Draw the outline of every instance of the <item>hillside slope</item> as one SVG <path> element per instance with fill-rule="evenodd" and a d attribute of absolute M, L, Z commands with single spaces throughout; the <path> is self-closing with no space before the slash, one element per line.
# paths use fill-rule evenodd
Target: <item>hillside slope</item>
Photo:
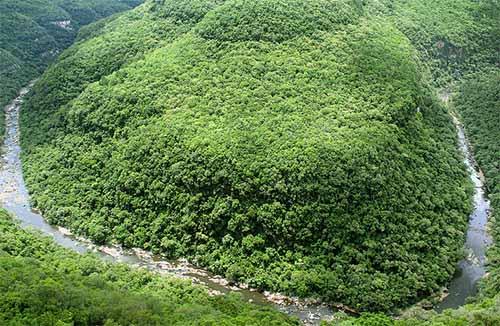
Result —
<path fill-rule="evenodd" d="M 421 0 L 414 1 L 398 0 L 373 0 L 365 2 L 365 9 L 367 13 L 381 17 L 391 22 L 408 37 L 419 53 L 423 63 L 428 67 L 432 75 L 432 83 L 439 88 L 448 87 L 468 74 L 480 71 L 487 71 L 498 66 L 500 59 L 500 43 L 499 4 L 497 0 L 484 0 L 480 1 L 466 0 L 437 0 L 432 2 Z"/>
<path fill-rule="evenodd" d="M 478 164 L 484 173 L 486 179 L 488 195 L 491 201 L 490 230 L 495 240 L 488 252 L 488 273 L 480 282 L 479 292 L 475 298 L 469 298 L 470 303 L 457 309 L 449 309 L 439 314 L 433 311 L 425 311 L 416 307 L 407 311 L 396 320 L 380 314 L 366 314 L 359 318 L 352 318 L 346 315 L 339 315 L 336 321 L 327 325 L 385 325 L 389 326 L 396 325 L 430 326 L 439 325 L 496 325 L 500 323 L 500 222 L 499 218 L 500 206 L 500 145 L 499 141 L 500 137 L 500 71 L 494 68 L 489 72 L 482 72 L 469 75 L 463 80 L 458 83 L 453 99 L 453 107 L 460 115 L 465 125 Z"/>
<path fill-rule="evenodd" d="M 124 65 L 139 59 L 146 53 L 170 43 L 179 36 L 189 31 L 197 21 L 196 16 L 185 19 L 180 19 L 174 16 L 166 17 L 157 3 L 149 2 L 135 10 L 127 12 L 111 21 L 103 20 L 84 28 L 79 36 L 80 41 L 89 40 L 77 43 L 61 55 L 58 59 L 57 64 L 49 68 L 41 78 L 39 85 L 34 87 L 32 103 L 41 109 L 30 107 L 22 118 L 30 121 L 32 127 L 26 130 L 26 136 L 23 141 L 32 143 L 31 146 L 48 141 L 52 138 L 45 135 L 46 131 L 57 132 L 62 130 L 46 125 L 42 126 L 37 124 L 55 123 L 58 119 L 51 117 L 57 115 L 58 110 L 68 102 L 76 97 L 91 83 L 97 81 L 119 69 Z"/>
<path fill-rule="evenodd" d="M 140 17 L 135 21 L 126 17 L 109 30 L 91 31 L 84 41 L 69 49 L 38 83 L 22 114 L 22 129 L 26 177 L 35 203 L 51 222 L 64 225 L 99 242 L 115 240 L 127 246 L 139 246 L 176 257 L 184 256 L 232 280 L 247 282 L 256 287 L 337 301 L 365 310 L 384 310 L 405 304 L 438 289 L 449 279 L 460 253 L 469 205 L 466 174 L 456 149 L 453 127 L 446 113 L 433 96 L 424 70 L 410 41 L 394 25 L 366 15 L 359 2 L 336 0 L 308 1 L 165 1 L 151 1 L 126 15 Z M 146 32 L 149 42 L 132 41 L 132 56 L 114 55 L 123 37 L 141 40 Z M 65 65 L 85 67 L 83 82 L 64 69 Z M 156 33 L 141 28 L 135 38 L 133 24 L 157 26 Z M 84 55 L 98 49 L 100 55 L 89 59 Z M 71 81 L 68 88 L 61 88 L 58 79 Z"/>
<path fill-rule="evenodd" d="M 133 7 L 139 4 L 142 0 L 94 0 L 90 1 L 78 0 L 25 0 L 21 1 L 15 0 L 0 0 L 0 107 L 2 108 L 16 96 L 18 90 L 44 71 L 48 64 L 54 60 L 61 51 L 71 45 L 75 38 L 79 28 L 96 20 Z M 3 109 L 0 112 L 0 142 L 4 132 Z"/>
<path fill-rule="evenodd" d="M 447 310 L 440 314 L 430 311 L 415 309 L 406 314 L 404 319 L 394 320 L 378 314 L 366 315 L 359 319 L 346 318 L 332 324 L 339 325 L 409 325 L 495 325 L 500 323 L 500 221 L 498 215 L 500 211 L 500 155 L 500 87 L 500 3 L 494 0 L 476 1 L 463 0 L 450 2 L 445 0 L 429 2 L 413 2 L 410 7 L 405 1 L 395 1 L 391 3 L 400 9 L 390 11 L 384 6 L 376 7 L 375 3 L 380 5 L 382 1 L 372 2 L 371 12 L 384 15 L 399 22 L 401 28 L 417 46 L 422 57 L 432 69 L 435 85 L 447 88 L 453 92 L 451 108 L 458 113 L 464 125 L 479 167 L 484 173 L 488 196 L 491 202 L 490 227 L 494 242 L 488 251 L 487 275 L 480 281 L 480 290 L 477 296 L 468 300 L 472 303 L 460 308 Z"/>

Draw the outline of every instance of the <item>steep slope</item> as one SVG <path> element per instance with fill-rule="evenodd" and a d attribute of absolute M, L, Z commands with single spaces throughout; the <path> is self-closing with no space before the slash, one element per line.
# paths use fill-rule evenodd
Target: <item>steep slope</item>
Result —
<path fill-rule="evenodd" d="M 157 2 L 149 2 L 135 10 L 127 12 L 117 18 L 111 18 L 111 21 L 104 20 L 85 28 L 79 38 L 83 41 L 88 38 L 86 42 L 79 42 L 63 53 L 58 59 L 57 65 L 52 66 L 44 73 L 39 84 L 33 88 L 33 100 L 28 104 L 22 119 L 29 121 L 32 127 L 26 130 L 27 134 L 23 140 L 24 144 L 31 143 L 30 146 L 49 140 L 53 137 L 46 137 L 46 131 L 56 132 L 59 130 L 48 125 L 35 127 L 35 124 L 54 123 L 59 119 L 53 117 L 62 106 L 77 96 L 89 84 L 99 80 L 117 70 L 127 63 L 140 59 L 144 54 L 171 42 L 181 35 L 189 31 L 193 26 L 213 4 L 207 2 L 207 8 L 189 7 L 185 10 L 193 10 L 189 16 L 183 17 L 174 11 L 165 13 Z M 175 1 L 171 1 L 173 6 L 177 5 Z"/>
<path fill-rule="evenodd" d="M 473 72 L 488 70 L 498 65 L 500 53 L 500 42 L 499 5 L 497 0 L 484 0 L 480 1 L 468 0 L 457 0 L 453 1 L 445 0 L 428 1 L 420 0 L 415 1 L 399 0 L 373 0 L 365 2 L 365 10 L 373 15 L 381 16 L 395 24 L 410 40 L 418 50 L 424 64 L 428 66 L 432 74 L 433 84 L 438 87 L 447 87 L 452 83 Z"/>
<path fill-rule="evenodd" d="M 106 263 L 90 254 L 82 256 L 58 246 L 50 239 L 37 234 L 21 230 L 4 211 L 0 210 L 0 311 L 0 324 L 5 325 L 173 325 L 298 325 L 298 321 L 289 318 L 269 308 L 247 304 L 235 295 L 211 297 L 203 288 L 193 285 L 189 282 L 165 276 L 161 277 L 145 270 L 131 269 L 123 265 Z"/>
<path fill-rule="evenodd" d="M 133 7 L 139 4 L 142 0 L 94 0 L 90 1 L 76 0 L 59 0 L 55 1 L 45 0 L 0 0 L 0 107 L 4 107 L 16 94 L 21 87 L 26 85 L 28 81 L 37 77 L 58 54 L 72 43 L 80 27 L 96 20 Z M 0 110 L 0 142 L 4 133 L 3 110 Z"/>
<path fill-rule="evenodd" d="M 438 314 L 433 311 L 426 311 L 416 308 L 406 312 L 396 320 L 380 314 L 366 314 L 359 318 L 352 318 L 346 315 L 339 315 L 336 321 L 330 325 L 406 325 L 496 325 L 500 323 L 500 251 L 499 240 L 500 230 L 498 214 L 500 210 L 500 175 L 499 171 L 500 153 L 499 143 L 500 135 L 500 72 L 497 68 L 488 73 L 479 73 L 470 75 L 460 82 L 453 97 L 453 108 L 461 115 L 479 166 L 484 172 L 487 183 L 487 188 L 492 208 L 490 219 L 491 232 L 495 239 L 488 253 L 488 273 L 480 283 L 480 290 L 476 298 L 470 298 L 470 303 L 457 309 L 450 309 Z"/>
<path fill-rule="evenodd" d="M 123 58 L 114 54 L 121 38 L 143 39 L 141 28 L 135 38 L 132 19 L 123 17 L 108 31 L 90 31 L 79 44 L 67 51 L 39 82 L 23 113 L 22 126 L 26 177 L 35 203 L 52 223 L 67 225 L 99 242 L 115 240 L 127 246 L 139 246 L 176 257 L 184 256 L 233 280 L 247 282 L 256 287 L 337 301 L 366 310 L 385 310 L 405 304 L 440 288 L 449 278 L 460 255 L 469 204 L 465 169 L 455 147 L 454 129 L 446 112 L 432 95 L 425 72 L 410 41 L 394 25 L 364 14 L 360 2 L 343 0 L 245 1 L 151 1 L 126 16 L 137 16 L 139 25 L 150 23 L 160 32 L 166 29 L 166 38 L 150 32 L 152 43 L 134 42 L 132 55 Z M 82 82 L 62 68 L 91 62 Z M 60 88 L 56 76 L 76 87 Z M 87 59 L 84 54 L 97 49 L 102 55 Z M 111 39 L 100 47 L 100 40 Z"/>
<path fill-rule="evenodd" d="M 413 33 L 404 32 L 416 43 L 422 57 L 433 70 L 435 85 L 448 87 L 453 92 L 452 107 L 459 115 L 465 126 L 478 166 L 484 173 L 487 186 L 486 190 L 491 203 L 490 228 L 494 241 L 488 252 L 487 274 L 480 282 L 480 290 L 476 298 L 470 298 L 471 303 L 458 309 L 448 310 L 440 314 L 430 311 L 413 310 L 407 314 L 405 319 L 394 320 L 378 314 L 365 316 L 359 319 L 345 318 L 344 322 L 336 321 L 334 325 L 444 325 L 495 325 L 500 323 L 500 240 L 498 211 L 500 211 L 499 191 L 500 183 L 499 165 L 500 141 L 500 74 L 500 2 L 487 0 L 478 2 L 465 0 L 451 2 L 443 0 L 430 2 L 412 2 L 410 6 L 404 6 L 404 1 L 390 2 L 394 6 L 399 6 L 399 10 L 389 10 L 380 1 L 372 3 L 371 12 L 396 17 L 402 26 L 412 26 Z M 446 44 L 454 50 L 439 53 L 439 44 Z M 423 42 L 429 37 L 442 43 Z M 402 9 L 406 9 L 405 14 L 399 13 Z M 452 39 L 462 41 L 452 43 Z"/>
<path fill-rule="evenodd" d="M 434 320 L 451 323 L 453 318 L 468 323 L 497 324 L 500 306 L 498 294 L 500 290 L 500 239 L 498 229 L 500 205 L 498 198 L 500 182 L 499 168 L 500 156 L 500 104 L 499 100 L 500 34 L 500 2 L 493 0 L 477 1 L 463 0 L 450 2 L 444 0 L 431 2 L 417 1 L 410 3 L 403 1 L 391 1 L 392 11 L 383 6 L 377 11 L 394 19 L 399 28 L 409 37 L 419 50 L 422 58 L 432 70 L 435 85 L 448 88 L 453 92 L 452 101 L 452 108 L 458 112 L 464 125 L 479 167 L 484 172 L 488 196 L 491 202 L 490 229 L 495 240 L 488 253 L 487 277 L 481 281 L 478 297 L 474 299 L 475 304 L 453 312 L 447 312 L 452 318 L 442 315 L 438 316 Z"/>

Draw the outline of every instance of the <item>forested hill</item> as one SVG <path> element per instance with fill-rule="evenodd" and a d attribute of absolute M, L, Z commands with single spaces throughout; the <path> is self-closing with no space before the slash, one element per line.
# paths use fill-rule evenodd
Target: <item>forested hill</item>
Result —
<path fill-rule="evenodd" d="M 43 75 L 22 111 L 23 157 L 26 176 L 35 204 L 51 222 L 64 225 L 99 242 L 116 241 L 126 246 L 138 246 L 173 257 L 185 257 L 236 282 L 247 282 L 253 287 L 340 302 L 362 310 L 388 310 L 414 301 L 441 288 L 448 281 L 461 254 L 471 193 L 463 163 L 455 145 L 455 132 L 447 112 L 435 98 L 427 60 L 421 55 L 411 32 L 404 25 L 393 2 L 344 0 L 229 0 L 157 0 L 148 2 L 108 23 L 94 26 Z"/>
<path fill-rule="evenodd" d="M 0 108 L 0 142 L 4 132 L 3 107 L 16 96 L 17 91 L 29 81 L 43 72 L 49 63 L 64 49 L 71 45 L 81 27 L 97 20 L 139 5 L 143 0 L 4 0 L 0 0 Z"/>

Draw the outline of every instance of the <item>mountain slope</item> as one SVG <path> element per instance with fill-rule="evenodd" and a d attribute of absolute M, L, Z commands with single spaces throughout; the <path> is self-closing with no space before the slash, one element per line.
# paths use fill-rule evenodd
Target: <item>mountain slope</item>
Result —
<path fill-rule="evenodd" d="M 423 62 L 430 69 L 433 84 L 439 88 L 448 87 L 454 82 L 473 72 L 486 71 L 498 66 L 500 49 L 499 5 L 497 0 L 485 0 L 481 1 L 465 0 L 450 1 L 446 0 L 426 1 L 386 0 L 374 0 L 365 2 L 365 10 L 372 15 L 379 16 L 390 21 L 407 36 L 419 52 Z"/>
<path fill-rule="evenodd" d="M 499 99 L 500 35 L 500 3 L 494 0 L 478 1 L 451 1 L 413 2 L 411 6 L 405 6 L 408 2 L 400 1 L 391 2 L 397 10 L 389 10 L 383 6 L 372 6 L 372 11 L 393 18 L 397 17 L 400 27 L 417 46 L 423 58 L 432 69 L 435 85 L 448 87 L 453 93 L 451 108 L 458 113 L 464 125 L 479 167 L 484 173 L 487 193 L 491 203 L 491 213 L 489 219 L 489 230 L 495 241 L 488 250 L 487 274 L 479 283 L 479 292 L 475 298 L 469 298 L 469 304 L 457 309 L 450 309 L 438 314 L 432 311 L 413 309 L 405 314 L 405 318 L 394 320 L 378 314 L 366 315 L 359 319 L 346 318 L 344 322 L 335 322 L 334 325 L 364 325 L 369 324 L 392 325 L 447 325 L 451 324 L 464 325 L 497 325 L 500 321 L 500 238 L 498 213 L 500 209 L 499 193 L 500 179 L 499 171 L 500 105 Z M 426 38 L 435 42 L 425 42 Z"/>
<path fill-rule="evenodd" d="M 58 59 L 58 64 L 49 68 L 41 78 L 40 87 L 36 86 L 33 91 L 34 95 L 31 103 L 36 103 L 36 106 L 30 107 L 22 118 L 30 121 L 32 125 L 23 141 L 36 144 L 50 140 L 44 133 L 51 129 L 51 133 L 58 130 L 47 125 L 35 127 L 35 125 L 49 122 L 54 123 L 55 118 L 43 119 L 48 115 L 56 115 L 57 110 L 78 95 L 89 84 L 99 80 L 117 70 L 128 63 L 141 58 L 146 53 L 171 42 L 181 35 L 189 31 L 196 22 L 196 18 L 184 19 L 177 18 L 174 14 L 167 16 L 161 11 L 161 7 L 155 2 L 149 2 L 135 10 L 127 12 L 117 18 L 101 21 L 85 28 L 80 36 L 81 40 L 90 39 L 84 42 L 79 42 L 63 53 Z"/>
<path fill-rule="evenodd" d="M 386 310 L 406 304 L 438 289 L 450 278 L 460 254 L 469 206 L 467 176 L 455 145 L 455 132 L 445 109 L 434 99 L 427 75 L 410 40 L 391 23 L 366 14 L 359 1 L 326 0 L 318 1 L 182 1 L 151 1 L 116 20 L 109 30 L 92 31 L 82 42 L 68 50 L 35 87 L 22 115 L 23 146 L 26 177 L 35 203 L 52 223 L 66 225 L 98 242 L 115 240 L 127 246 L 139 246 L 176 257 L 184 256 L 232 280 L 246 282 L 255 287 L 342 302 L 364 310 Z M 114 55 L 122 40 L 133 38 L 131 56 Z M 84 67 L 83 82 L 64 67 Z M 150 42 L 140 42 L 145 32 L 141 26 L 155 26 L 158 33 L 147 31 Z M 58 79 L 71 81 L 68 88 L 60 87 Z M 101 55 L 87 59 L 96 49 Z"/>

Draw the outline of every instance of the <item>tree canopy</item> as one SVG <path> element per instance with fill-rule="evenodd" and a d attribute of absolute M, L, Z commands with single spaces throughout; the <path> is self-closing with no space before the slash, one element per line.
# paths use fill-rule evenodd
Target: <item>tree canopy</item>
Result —
<path fill-rule="evenodd" d="M 167 276 L 161 276 L 142 269 L 134 269 L 121 264 L 106 263 L 92 254 L 80 255 L 58 246 L 50 239 L 39 234 L 21 230 L 4 210 L 0 210 L 0 302 L 0 324 L 5 325 L 100 325 L 113 326 L 124 325 L 299 325 L 298 321 L 268 307 L 253 305 L 245 302 L 236 294 L 210 296 L 204 287 L 194 285 L 189 281 Z"/>

